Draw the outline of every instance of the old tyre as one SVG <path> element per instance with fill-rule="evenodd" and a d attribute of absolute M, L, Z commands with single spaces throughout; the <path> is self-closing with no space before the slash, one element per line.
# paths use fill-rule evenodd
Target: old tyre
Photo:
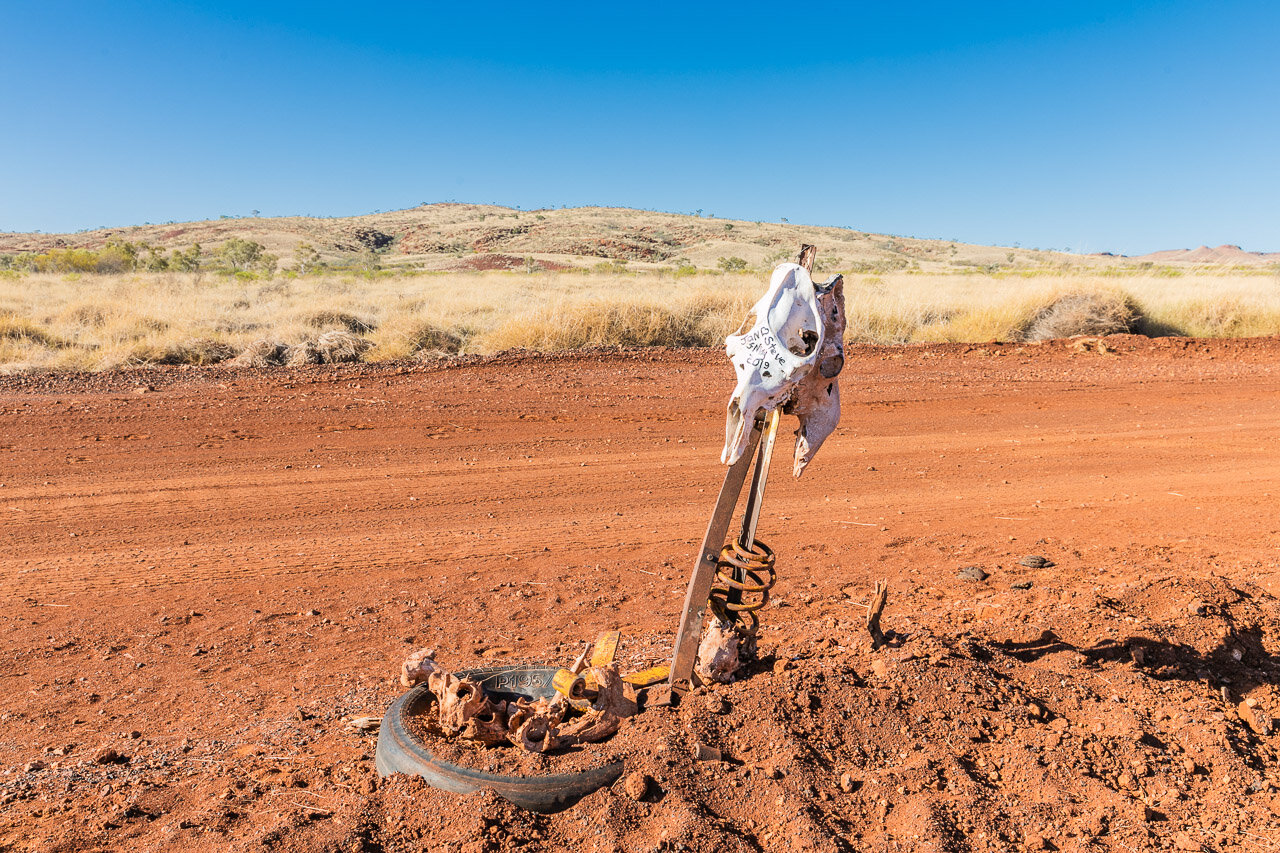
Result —
<path fill-rule="evenodd" d="M 433 698 L 425 683 L 412 688 L 397 699 L 383 716 L 378 739 L 375 759 L 377 772 L 383 777 L 397 772 L 420 776 L 434 787 L 457 793 L 467 793 L 487 787 L 517 805 L 537 812 L 553 812 L 571 805 L 582 797 L 617 780 L 623 772 L 623 763 L 618 761 L 583 772 L 541 776 L 508 776 L 464 768 L 435 758 L 408 725 L 409 718 L 425 713 Z M 496 700 L 514 700 L 522 696 L 534 699 L 555 695 L 552 684 L 555 668 L 524 666 L 474 668 L 456 674 L 480 682 L 487 693 Z"/>

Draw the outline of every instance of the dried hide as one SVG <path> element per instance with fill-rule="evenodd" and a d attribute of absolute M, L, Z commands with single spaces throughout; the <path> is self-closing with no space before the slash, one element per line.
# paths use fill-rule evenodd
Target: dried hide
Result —
<path fill-rule="evenodd" d="M 797 384 L 784 408 L 784 412 L 796 415 L 800 423 L 796 438 L 793 474 L 798 478 L 839 422 L 841 412 L 838 376 L 844 365 L 844 336 L 846 320 L 842 277 L 838 276 L 832 281 L 818 287 L 819 294 L 817 299 L 823 323 L 823 335 L 817 361 Z"/>

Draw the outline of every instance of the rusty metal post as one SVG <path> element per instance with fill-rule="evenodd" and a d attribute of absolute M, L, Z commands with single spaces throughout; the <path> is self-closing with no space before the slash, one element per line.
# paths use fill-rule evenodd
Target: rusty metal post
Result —
<path fill-rule="evenodd" d="M 688 584 L 683 611 L 675 642 L 670 674 L 670 685 L 673 692 L 682 695 L 692 689 L 692 678 L 703 621 L 715 575 L 720 553 L 724 546 L 734 511 L 748 472 L 754 460 L 756 447 L 761 437 L 761 423 L 757 420 L 752 427 L 747 450 L 727 472 Z"/>

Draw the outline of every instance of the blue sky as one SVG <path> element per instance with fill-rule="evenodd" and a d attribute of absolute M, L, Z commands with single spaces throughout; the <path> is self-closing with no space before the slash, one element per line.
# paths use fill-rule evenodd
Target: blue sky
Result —
<path fill-rule="evenodd" d="M 70 2 L 14 0 L 0 14 L 0 230 L 52 231 L 235 215 L 349 215 L 450 199 L 534 208 L 600 204 L 823 225 L 981 243 L 1128 253 L 1235 242 L 1255 251 L 1280 251 L 1280 4 L 1269 2 L 1073 2 L 861 4 L 505 3 Z"/>

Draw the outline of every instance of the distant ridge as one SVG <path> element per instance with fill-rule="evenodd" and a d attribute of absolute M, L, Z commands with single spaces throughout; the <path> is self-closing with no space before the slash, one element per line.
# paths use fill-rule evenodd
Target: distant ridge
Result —
<path fill-rule="evenodd" d="M 1280 262 L 1280 252 L 1268 253 L 1249 252 L 1236 245 L 1224 244 L 1213 249 L 1203 245 L 1195 249 L 1163 250 L 1129 259 L 1142 262 L 1165 263 L 1217 264 L 1232 265 L 1254 265 Z"/>
<path fill-rule="evenodd" d="M 1014 247 L 985 246 L 946 240 L 894 236 L 847 228 L 598 207 L 527 210 L 450 202 L 350 217 L 223 217 L 215 220 L 109 227 L 70 234 L 0 233 L 0 255 L 47 252 L 59 249 L 100 249 L 113 239 L 167 250 L 184 250 L 198 242 L 207 254 L 233 238 L 256 240 L 288 267 L 302 243 L 317 251 L 323 261 L 341 264 L 362 253 L 376 251 L 381 266 L 430 271 L 587 269 L 606 263 L 633 269 L 670 269 L 691 265 L 703 270 L 765 268 L 792 256 L 802 241 L 819 245 L 819 270 L 877 274 L 901 270 L 970 272 L 1069 266 L 1087 268 L 1134 266 L 1140 263 L 1254 265 L 1280 262 L 1280 253 L 1252 253 L 1235 246 L 1157 252 L 1133 258 L 1107 253 L 1081 254 Z"/>

